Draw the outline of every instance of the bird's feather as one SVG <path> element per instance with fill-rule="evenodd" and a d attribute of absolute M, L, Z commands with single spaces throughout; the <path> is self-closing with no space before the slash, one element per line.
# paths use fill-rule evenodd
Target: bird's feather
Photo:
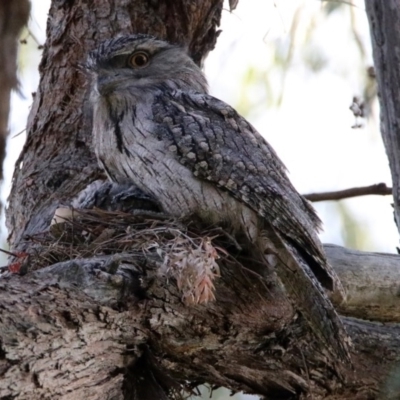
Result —
<path fill-rule="evenodd" d="M 167 91 L 156 96 L 153 103 L 153 121 L 155 125 L 155 134 L 162 140 L 175 146 L 173 154 L 185 166 L 191 169 L 195 178 L 212 182 L 249 207 L 259 215 L 264 224 L 264 237 L 258 238 L 258 244 L 267 239 L 278 259 L 276 267 L 277 273 L 289 295 L 322 340 L 344 359 L 348 358 L 348 347 L 345 339 L 346 335 L 336 312 L 322 289 L 321 284 L 327 289 L 336 292 L 337 297 L 341 296 L 342 287 L 334 272 L 328 263 L 316 234 L 320 221 L 311 205 L 293 187 L 287 176 L 285 167 L 272 148 L 253 127 L 231 107 L 225 103 L 207 94 L 191 92 Z"/>
<path fill-rule="evenodd" d="M 253 126 L 242 117 L 229 105 L 207 94 L 191 92 L 168 91 L 160 93 L 153 103 L 153 117 L 158 129 L 158 134 L 173 142 L 177 148 L 176 155 L 181 163 L 191 169 L 195 177 L 214 183 L 251 208 L 300 249 L 311 259 L 311 268 L 324 287 L 329 290 L 335 290 L 335 285 L 341 288 L 336 276 L 327 262 L 315 231 L 320 228 L 320 221 L 311 205 L 293 187 L 286 174 L 286 169 L 272 148 Z"/>

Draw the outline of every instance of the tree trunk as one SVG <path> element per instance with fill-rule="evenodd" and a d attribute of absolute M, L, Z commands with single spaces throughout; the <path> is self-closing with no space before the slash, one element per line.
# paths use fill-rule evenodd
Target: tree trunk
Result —
<path fill-rule="evenodd" d="M 365 0 L 366 9 L 369 22 L 372 42 L 373 54 L 376 76 L 378 84 L 381 118 L 381 132 L 386 151 L 389 161 L 393 184 L 394 210 L 395 217 L 398 229 L 400 233 L 400 136 L 399 132 L 400 122 L 400 93 L 399 89 L 400 75 L 400 37 L 400 5 L 398 1 L 394 0 L 390 0 L 383 2 L 376 0 Z"/>
<path fill-rule="evenodd" d="M 192 222 L 190 231 L 183 222 L 165 220 L 152 202 L 140 193 L 114 192 L 99 184 L 97 188 L 101 202 L 90 205 L 108 209 L 117 206 L 118 211 L 96 211 L 79 214 L 70 221 L 50 227 L 54 212 L 102 175 L 91 151 L 91 122 L 87 102 L 88 78 L 80 66 L 89 51 L 101 40 L 123 33 L 139 32 L 152 34 L 186 46 L 196 62 L 200 64 L 216 42 L 223 1 L 194 0 L 159 1 L 101 0 L 53 1 L 50 11 L 46 42 L 40 68 L 41 78 L 28 123 L 28 139 L 17 164 L 7 220 L 12 248 L 19 256 L 12 267 L 28 273 L 23 276 L 8 273 L 0 282 L 0 399 L 176 399 L 203 383 L 262 395 L 269 399 L 376 399 L 398 399 L 400 391 L 396 381 L 397 361 L 400 356 L 399 325 L 377 323 L 399 321 L 397 288 L 399 260 L 393 255 L 373 255 L 330 246 L 326 248 L 329 259 L 349 291 L 349 302 L 340 306 L 345 326 L 353 342 L 351 366 L 333 362 L 300 315 L 295 314 L 291 304 L 268 280 L 249 255 L 239 253 L 235 242 L 221 230 L 213 243 L 220 256 L 221 277 L 214 280 L 216 300 L 207 304 L 185 304 L 176 282 L 160 275 L 171 244 L 182 233 L 195 241 L 211 234 Z M 383 30 L 378 18 L 371 27 Z M 376 283 L 374 291 L 368 290 L 371 280 Z M 357 320 L 351 317 L 372 319 L 376 322 Z"/>

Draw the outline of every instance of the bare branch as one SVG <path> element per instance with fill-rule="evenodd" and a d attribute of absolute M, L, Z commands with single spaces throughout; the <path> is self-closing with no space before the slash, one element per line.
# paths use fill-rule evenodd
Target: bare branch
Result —
<path fill-rule="evenodd" d="M 351 188 L 343 190 L 337 191 L 317 193 L 313 193 L 302 195 L 307 199 L 313 202 L 335 200 L 339 200 L 347 198 L 363 196 L 368 195 L 392 195 L 392 188 L 387 186 L 385 183 L 381 183 L 368 186 Z"/>
<path fill-rule="evenodd" d="M 384 322 L 400 322 L 400 299 L 399 295 L 400 287 L 400 256 L 396 254 L 373 253 L 350 249 L 330 244 L 325 244 L 324 248 L 330 263 L 337 273 L 347 292 L 347 301 L 337 306 L 340 313 L 346 315 L 358 318 Z"/>

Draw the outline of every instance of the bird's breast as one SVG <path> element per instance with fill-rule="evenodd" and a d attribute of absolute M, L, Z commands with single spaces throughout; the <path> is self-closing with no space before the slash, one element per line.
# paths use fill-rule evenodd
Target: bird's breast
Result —
<path fill-rule="evenodd" d="M 230 223 L 235 230 L 251 230 L 251 236 L 256 235 L 258 220 L 257 215 L 249 208 L 213 183 L 198 179 L 189 168 L 181 164 L 173 150 L 173 143 L 165 139 L 159 140 L 153 132 L 152 123 L 144 118 L 139 118 L 136 114 L 136 118 L 124 116 L 117 124 L 110 124 L 108 119 L 103 121 L 95 116 L 93 127 L 95 150 L 100 164 L 109 176 L 111 180 L 122 183 L 131 182 L 157 200 L 162 206 L 165 212 L 174 216 L 183 217 L 195 214 L 208 222 L 217 224 L 222 221 Z"/>

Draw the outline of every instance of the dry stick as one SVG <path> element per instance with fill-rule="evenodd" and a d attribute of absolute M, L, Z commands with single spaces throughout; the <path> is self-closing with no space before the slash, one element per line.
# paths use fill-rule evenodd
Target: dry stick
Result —
<path fill-rule="evenodd" d="M 339 200 L 347 198 L 362 196 L 367 195 L 392 195 L 392 187 L 387 187 L 385 183 L 381 183 L 373 185 L 369 186 L 352 188 L 339 191 L 328 192 L 318 193 L 312 193 L 303 195 L 307 200 L 314 202 L 332 200 Z"/>

